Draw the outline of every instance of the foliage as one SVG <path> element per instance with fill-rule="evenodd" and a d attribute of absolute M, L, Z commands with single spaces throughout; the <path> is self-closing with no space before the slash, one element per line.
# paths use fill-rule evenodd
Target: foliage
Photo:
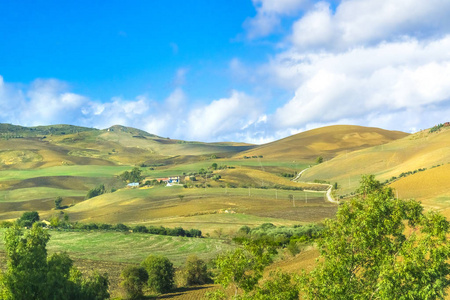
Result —
<path fill-rule="evenodd" d="M 93 277 L 85 279 L 78 270 L 74 268 L 72 260 L 64 253 L 54 254 L 47 259 L 47 254 L 46 245 L 49 240 L 49 235 L 36 222 L 29 231 L 26 231 L 24 235 L 22 231 L 18 226 L 14 226 L 8 229 L 5 234 L 5 244 L 7 259 L 7 268 L 0 278 L 0 299 L 59 299 L 63 300 L 76 299 L 97 300 L 109 298 L 108 287 L 108 280 L 106 275 L 94 275 Z"/>
<path fill-rule="evenodd" d="M 142 263 L 142 265 L 148 273 L 148 287 L 156 292 L 160 293 L 164 293 L 169 292 L 173 288 L 174 284 L 174 273 L 175 271 L 173 265 L 167 257 L 156 255 L 149 255 Z"/>
<path fill-rule="evenodd" d="M 206 263 L 195 255 L 190 255 L 186 260 L 184 271 L 184 275 L 186 282 L 187 286 L 194 285 L 199 285 L 207 283 L 211 280 L 208 272 Z"/>
<path fill-rule="evenodd" d="M 264 268 L 272 262 L 272 258 L 276 253 L 275 247 L 262 243 L 250 243 L 244 245 L 244 248 L 239 248 L 233 251 L 218 256 L 215 261 L 216 268 L 218 269 L 218 273 L 215 278 L 215 282 L 222 285 L 223 289 L 230 286 L 234 287 L 236 297 L 239 290 L 243 290 L 245 294 L 253 290 L 262 277 Z"/>
<path fill-rule="evenodd" d="M 313 239 L 319 236 L 324 227 L 315 224 L 301 225 L 295 225 L 290 227 L 282 226 L 278 227 L 270 223 L 265 223 L 252 229 L 248 226 L 244 226 L 239 229 L 238 234 L 234 241 L 241 244 L 247 242 L 252 241 L 256 242 L 261 241 L 280 247 L 284 247 L 290 245 L 291 242 L 295 243 L 300 239 L 303 241 Z"/>
<path fill-rule="evenodd" d="M 321 164 L 323 161 L 324 160 L 322 156 L 320 156 L 316 158 L 316 162 L 317 164 Z"/>
<path fill-rule="evenodd" d="M 444 124 L 440 123 L 441 124 L 436 125 L 431 128 L 430 127 L 429 133 L 432 133 L 438 131 L 443 127 L 444 127 Z"/>
<path fill-rule="evenodd" d="M 126 171 L 119 175 L 119 178 L 126 182 L 139 182 L 143 180 L 144 178 L 144 176 L 142 176 L 142 170 L 137 167 L 135 167 L 130 171 Z"/>
<path fill-rule="evenodd" d="M 63 208 L 61 206 L 63 199 L 61 196 L 58 196 L 55 200 L 55 209 L 59 209 Z"/>
<path fill-rule="evenodd" d="M 395 199 L 391 188 L 384 187 L 371 176 L 363 176 L 359 190 L 360 196 L 340 206 L 336 218 L 326 222 L 326 229 L 318 243 L 321 256 L 317 267 L 309 274 L 304 276 L 302 280 L 304 295 L 307 299 L 442 299 L 449 284 L 450 266 L 448 262 L 450 251 L 447 236 L 449 232 L 449 222 L 442 216 L 434 212 L 425 213 L 419 202 L 412 200 L 407 201 Z"/>
<path fill-rule="evenodd" d="M 142 267 L 134 266 L 128 266 L 122 271 L 121 276 L 122 280 L 121 285 L 124 289 L 126 294 L 126 299 L 141 299 L 143 296 L 143 292 L 142 290 L 145 284 L 148 280 L 148 274 L 146 270 Z"/>
<path fill-rule="evenodd" d="M 89 199 L 103 194 L 106 192 L 105 186 L 102 184 L 100 184 L 100 185 L 94 188 L 89 190 L 85 198 L 85 199 Z"/>
<path fill-rule="evenodd" d="M 296 283 L 295 276 L 278 271 L 275 273 L 271 273 L 271 278 L 263 283 L 262 286 L 257 286 L 254 292 L 248 295 L 243 297 L 243 299 L 254 300 L 299 300 L 299 289 Z"/>
<path fill-rule="evenodd" d="M 34 211 L 30 211 L 32 212 L 24 212 L 21 217 L 17 220 L 18 225 L 24 227 L 31 227 L 34 223 L 39 221 L 40 219 L 38 212 Z"/>

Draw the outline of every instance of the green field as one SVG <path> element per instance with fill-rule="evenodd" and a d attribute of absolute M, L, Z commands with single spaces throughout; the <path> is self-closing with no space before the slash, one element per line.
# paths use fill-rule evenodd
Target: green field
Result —
<path fill-rule="evenodd" d="M 312 163 L 306 162 L 299 162 L 289 161 L 291 162 L 282 161 L 266 160 L 262 159 L 213 159 L 196 162 L 170 166 L 166 167 L 155 167 L 154 170 L 144 169 L 144 175 L 157 178 L 162 177 L 181 175 L 185 173 L 197 172 L 201 169 L 208 169 L 213 163 L 217 163 L 218 166 L 239 167 L 254 167 L 262 169 L 269 167 L 276 167 L 285 169 L 293 172 L 297 171 L 298 172 L 308 167 Z"/>
<path fill-rule="evenodd" d="M 220 252 L 229 250 L 235 248 L 227 242 L 221 240 L 208 238 L 197 238 L 177 237 L 136 233 L 106 232 L 97 231 L 95 232 L 69 232 L 50 230 L 51 237 L 47 247 L 49 253 L 66 251 L 73 258 L 89 259 L 101 261 L 124 262 L 140 263 L 144 259 L 150 254 L 163 255 L 167 257 L 173 262 L 175 266 L 181 266 L 184 262 L 187 256 L 194 253 L 203 259 L 208 260 L 213 258 Z M 0 250 L 4 251 L 4 246 L 3 235 L 6 229 L 1 229 Z"/>
<path fill-rule="evenodd" d="M 80 165 L 76 165 L 74 166 L 61 166 L 38 169 L 22 170 L 6 170 L 0 171 L 0 181 L 13 180 L 22 180 L 32 178 L 40 177 L 63 176 L 95 177 L 112 177 L 132 168 L 133 167 L 127 166 L 102 166 Z"/>
<path fill-rule="evenodd" d="M 86 192 L 82 190 L 73 190 L 63 189 L 44 187 L 35 187 L 33 188 L 29 188 L 1 191 L 0 189 L 0 202 L 14 202 L 27 201 L 39 199 L 44 199 L 55 198 L 59 196 L 64 197 L 76 197 L 85 196 Z"/>

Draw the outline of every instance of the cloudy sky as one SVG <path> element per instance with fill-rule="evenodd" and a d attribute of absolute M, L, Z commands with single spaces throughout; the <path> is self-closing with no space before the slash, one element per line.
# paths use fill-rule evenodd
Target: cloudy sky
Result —
<path fill-rule="evenodd" d="M 321 126 L 336 124 L 353 124 L 413 132 L 450 120 L 450 0 L 334 0 L 324 1 L 302 0 L 238 0 L 216 1 L 205 0 L 135 1 L 31 1 L 4 1 L 0 10 L 0 122 L 28 126 L 58 124 L 62 123 L 101 128 L 117 124 L 135 127 L 161 136 L 189 140 L 214 141 L 238 141 L 262 143 Z"/>

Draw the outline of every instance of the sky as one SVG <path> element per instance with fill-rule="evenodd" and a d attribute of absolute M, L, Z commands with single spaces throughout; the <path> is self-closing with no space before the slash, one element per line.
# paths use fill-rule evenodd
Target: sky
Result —
<path fill-rule="evenodd" d="M 261 144 L 318 127 L 340 124 L 362 125 L 409 132 L 415 132 L 450 120 L 450 0 L 332 0 L 324 1 L 302 0 L 221 0 L 77 1 L 4 0 L 0 10 L 0 122 L 26 126 L 69 124 L 103 129 L 118 124 L 138 128 L 164 137 L 208 142 L 231 141 Z"/>

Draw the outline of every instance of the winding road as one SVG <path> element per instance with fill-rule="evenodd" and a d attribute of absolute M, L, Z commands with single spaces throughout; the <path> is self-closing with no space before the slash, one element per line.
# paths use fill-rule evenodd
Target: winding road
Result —
<path fill-rule="evenodd" d="M 328 201 L 335 204 L 339 204 L 340 202 L 337 200 L 333 198 L 332 193 L 332 185 L 328 184 L 328 188 L 325 195 Z M 298 173 L 296 177 L 293 179 L 291 180 L 296 182 L 306 170 L 310 169 L 308 168 L 306 168 Z M 317 183 L 305 182 L 304 183 L 311 184 L 315 184 Z M 305 191 L 307 191 L 306 189 Z"/>

